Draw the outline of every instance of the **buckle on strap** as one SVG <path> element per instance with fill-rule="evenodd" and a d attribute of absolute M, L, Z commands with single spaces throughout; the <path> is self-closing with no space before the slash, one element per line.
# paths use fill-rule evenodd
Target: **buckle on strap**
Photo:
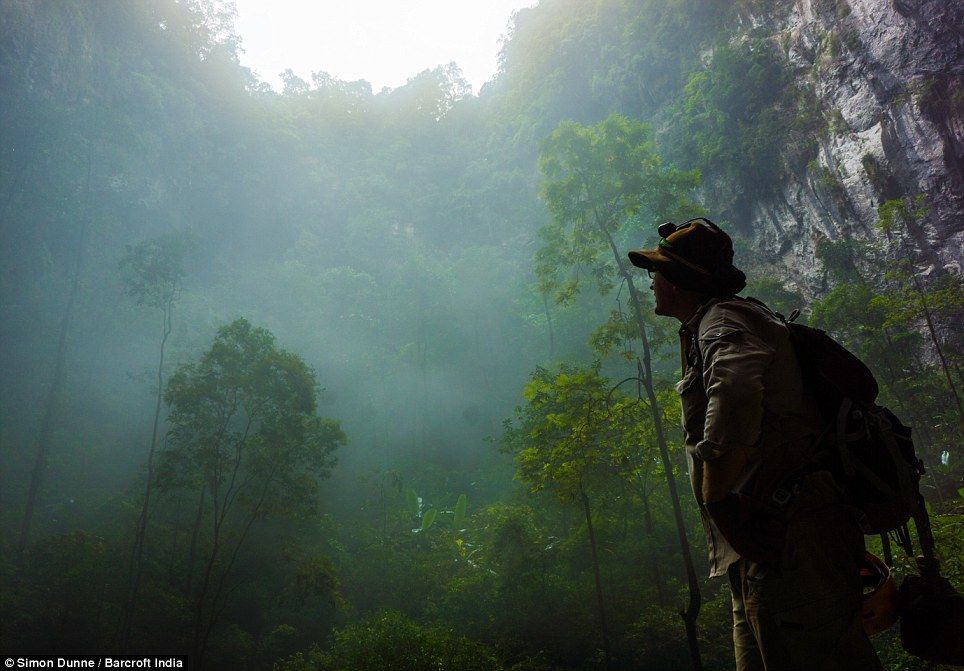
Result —
<path fill-rule="evenodd" d="M 773 492 L 771 499 L 777 507 L 782 508 L 786 506 L 794 496 L 794 492 L 791 490 L 781 486 L 776 488 Z"/>

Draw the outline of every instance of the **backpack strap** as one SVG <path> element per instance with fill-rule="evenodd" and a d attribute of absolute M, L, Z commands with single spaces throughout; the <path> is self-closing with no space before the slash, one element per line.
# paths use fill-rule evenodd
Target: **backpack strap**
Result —
<path fill-rule="evenodd" d="M 842 402 L 839 409 L 836 420 L 836 430 L 835 435 L 837 448 L 840 456 L 842 466 L 847 476 L 853 476 L 855 471 L 854 462 L 850 457 L 850 453 L 846 445 L 846 426 L 848 417 L 853 404 L 851 400 L 845 397 Z"/>
<path fill-rule="evenodd" d="M 879 432 L 883 439 L 884 444 L 890 454 L 892 460 L 896 463 L 901 463 L 904 459 L 894 437 L 891 423 L 884 413 L 875 413 L 873 420 L 877 422 L 882 426 Z M 909 479 L 909 471 L 906 469 L 898 469 L 897 474 L 899 482 L 899 492 L 904 493 L 915 489 L 914 483 Z"/>
<path fill-rule="evenodd" d="M 846 476 L 851 477 L 858 473 L 869 483 L 886 497 L 896 497 L 896 492 L 863 463 L 858 459 L 853 459 L 847 440 L 863 435 L 863 431 L 847 433 L 847 421 L 855 405 L 851 399 L 844 397 L 835 422 L 827 426 L 814 442 L 811 450 L 814 455 L 809 463 L 791 473 L 778 485 L 773 494 L 773 504 L 782 509 L 786 508 L 796 495 L 803 480 L 808 476 L 818 471 L 831 470 L 831 466 L 826 463 L 827 455 L 822 456 L 818 448 L 825 440 L 832 429 L 834 433 L 834 445 L 840 458 L 840 462 Z M 896 458 L 898 448 L 894 442 L 892 448 Z"/>

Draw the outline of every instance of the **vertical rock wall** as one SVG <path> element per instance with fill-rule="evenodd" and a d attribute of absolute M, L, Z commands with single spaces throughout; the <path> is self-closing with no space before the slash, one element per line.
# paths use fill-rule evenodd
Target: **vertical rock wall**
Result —
<path fill-rule="evenodd" d="M 752 215 L 755 244 L 766 251 L 762 262 L 768 271 L 786 277 L 809 297 L 827 290 L 827 277 L 813 253 L 821 238 L 877 236 L 877 207 L 886 200 L 922 194 L 929 211 L 920 229 L 910 231 L 893 254 L 914 258 L 924 274 L 960 271 L 964 257 L 964 45 L 964 4 L 953 0 L 797 0 L 765 17 L 753 17 L 752 23 L 765 28 L 784 49 L 799 83 L 813 86 L 827 120 L 817 159 L 788 180 L 781 192 L 754 204 Z"/>

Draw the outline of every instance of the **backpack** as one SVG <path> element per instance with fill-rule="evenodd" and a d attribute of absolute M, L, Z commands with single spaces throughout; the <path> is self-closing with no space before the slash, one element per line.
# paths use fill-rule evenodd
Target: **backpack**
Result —
<path fill-rule="evenodd" d="M 804 386 L 817 403 L 824 428 L 815 446 L 813 463 L 788 478 L 799 482 L 807 474 L 820 470 L 829 470 L 849 506 L 854 510 L 858 523 L 865 534 L 875 535 L 897 530 L 898 541 L 906 548 L 904 529 L 921 504 L 919 481 L 924 472 L 923 463 L 916 454 L 910 430 L 888 409 L 875 403 L 880 389 L 870 369 L 856 356 L 822 330 L 796 323 L 800 311 L 795 309 L 788 318 L 772 311 L 786 326 L 802 372 Z M 767 307 L 755 299 L 748 298 L 752 302 Z M 793 489 L 785 483 L 784 490 Z"/>
<path fill-rule="evenodd" d="M 922 554 L 915 559 L 920 575 L 909 575 L 901 582 L 896 603 L 901 623 L 900 634 L 902 646 L 911 654 L 934 663 L 964 665 L 964 599 L 940 573 L 928 513 L 919 490 L 920 477 L 925 473 L 923 463 L 916 454 L 910 430 L 891 411 L 876 404 L 879 388 L 873 374 L 861 360 L 822 330 L 795 323 L 800 311 L 795 309 L 787 319 L 755 299 L 747 298 L 777 316 L 787 327 L 801 370 L 805 387 L 816 401 L 825 427 L 815 447 L 813 463 L 784 481 L 782 489 L 792 491 L 805 475 L 820 470 L 829 470 L 865 534 L 880 534 L 887 563 L 891 565 L 889 538 L 891 532 L 909 557 L 914 555 L 907 524 L 913 517 Z"/>

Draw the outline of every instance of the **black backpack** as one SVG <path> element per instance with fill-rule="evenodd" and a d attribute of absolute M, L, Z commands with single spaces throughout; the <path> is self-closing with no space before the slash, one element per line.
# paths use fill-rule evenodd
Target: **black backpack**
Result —
<path fill-rule="evenodd" d="M 788 318 L 773 312 L 786 325 L 801 368 L 805 388 L 815 400 L 820 411 L 824 428 L 814 449 L 814 462 L 790 478 L 801 480 L 803 475 L 820 470 L 829 470 L 855 514 L 864 534 L 885 534 L 896 529 L 900 540 L 908 521 L 921 505 L 919 481 L 924 472 L 923 464 L 916 454 L 910 430 L 888 409 L 876 404 L 879 388 L 873 374 L 860 359 L 822 330 L 796 323 L 799 311 L 795 309 Z M 767 307 L 755 299 L 748 298 L 751 302 Z"/>
<path fill-rule="evenodd" d="M 830 470 L 865 534 L 880 534 L 887 564 L 892 565 L 888 538 L 893 535 L 909 557 L 914 555 L 907 523 L 913 517 L 922 554 L 916 561 L 921 575 L 908 575 L 900 585 L 897 607 L 900 615 L 902 645 L 908 652 L 931 662 L 947 664 L 964 664 L 964 637 L 960 636 L 964 620 L 964 599 L 940 573 L 929 517 L 919 487 L 920 478 L 924 473 L 923 463 L 916 455 L 911 432 L 891 411 L 876 404 L 879 389 L 872 373 L 861 360 L 822 330 L 795 323 L 800 311 L 796 310 L 787 318 L 773 312 L 786 325 L 801 368 L 805 386 L 817 402 L 825 427 L 815 447 L 814 462 L 789 479 L 820 470 Z M 765 307 L 758 300 L 746 299 Z"/>

